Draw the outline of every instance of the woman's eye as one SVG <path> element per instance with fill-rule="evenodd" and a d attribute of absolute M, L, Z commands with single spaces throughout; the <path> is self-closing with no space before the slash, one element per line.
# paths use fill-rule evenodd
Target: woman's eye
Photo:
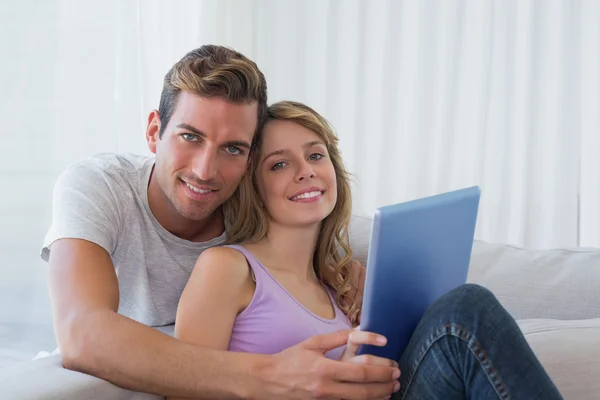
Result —
<path fill-rule="evenodd" d="M 188 133 L 183 133 L 182 136 L 186 141 L 197 141 L 198 139 L 197 135 Z"/>
<path fill-rule="evenodd" d="M 271 168 L 271 170 L 278 170 L 284 167 L 285 166 L 285 162 L 277 162 L 279 163 L 275 163 Z"/>
<path fill-rule="evenodd" d="M 318 153 L 314 153 L 310 155 L 309 158 L 310 159 L 315 161 L 320 159 L 324 157 L 322 154 Z"/>
<path fill-rule="evenodd" d="M 243 154 L 242 150 L 239 148 L 235 146 L 228 146 L 227 148 L 227 152 L 233 155 L 239 155 Z"/>

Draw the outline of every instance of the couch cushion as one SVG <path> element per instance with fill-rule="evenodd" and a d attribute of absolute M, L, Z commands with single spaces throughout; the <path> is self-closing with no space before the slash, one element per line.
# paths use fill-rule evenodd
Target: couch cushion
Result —
<path fill-rule="evenodd" d="M 600 318 L 596 319 L 563 321 L 547 319 L 531 319 L 518 321 L 520 327 L 533 350 L 563 396 L 565 400 L 587 400 L 597 398 L 600 392 Z"/>
<path fill-rule="evenodd" d="M 62 367 L 61 356 L 57 354 L 39 359 L 18 364 L 0 371 L 0 399 L 36 400 L 58 400 L 62 399 L 83 400 L 109 399 L 120 400 L 157 400 L 164 399 L 164 397 L 130 391 L 89 375 L 69 370 Z"/>

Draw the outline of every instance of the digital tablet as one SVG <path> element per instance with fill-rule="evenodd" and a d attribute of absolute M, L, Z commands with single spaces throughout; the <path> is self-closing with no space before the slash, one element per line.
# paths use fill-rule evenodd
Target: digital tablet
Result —
<path fill-rule="evenodd" d="M 360 329 L 384 335 L 388 341 L 385 347 L 361 346 L 357 354 L 370 354 L 395 360 L 399 360 L 421 318 L 430 305 L 447 292 L 466 283 L 470 262 L 480 198 L 480 188 L 476 186 L 428 197 L 378 208 L 374 215 L 367 261 Z"/>

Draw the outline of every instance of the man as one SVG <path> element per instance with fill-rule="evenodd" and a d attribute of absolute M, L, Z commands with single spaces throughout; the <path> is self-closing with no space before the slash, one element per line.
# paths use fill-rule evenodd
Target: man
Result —
<path fill-rule="evenodd" d="M 277 355 L 238 354 L 201 348 L 179 341 L 156 328 L 174 323 L 179 298 L 198 256 L 205 248 L 224 243 L 224 224 L 220 206 L 232 195 L 245 172 L 254 137 L 265 121 L 267 98 L 266 80 L 255 64 L 239 53 L 219 46 L 204 46 L 183 57 L 166 75 L 159 107 L 149 114 L 146 136 L 153 158 L 125 155 L 98 155 L 72 166 L 59 177 L 54 191 L 53 220 L 44 242 L 42 257 L 50 263 L 50 292 L 56 334 L 65 367 L 93 375 L 129 389 L 167 396 L 215 398 L 305 399 L 314 398 L 374 399 L 388 397 L 397 387 L 398 370 L 395 366 L 332 361 L 324 357 L 325 352 L 346 343 L 348 333 L 326 335 L 312 338 Z"/>

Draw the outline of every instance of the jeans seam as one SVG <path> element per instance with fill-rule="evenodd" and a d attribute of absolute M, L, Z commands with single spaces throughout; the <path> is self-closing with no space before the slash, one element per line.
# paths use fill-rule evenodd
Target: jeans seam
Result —
<path fill-rule="evenodd" d="M 471 332 L 459 325 L 455 324 L 446 324 L 435 330 L 427 340 L 419 352 L 416 360 L 412 363 L 410 372 L 406 380 L 406 384 L 401 388 L 401 400 L 407 394 L 413 379 L 421 363 L 426 355 L 434 344 L 443 337 L 448 335 L 453 336 L 465 342 L 469 350 L 473 355 L 481 367 L 488 380 L 501 400 L 510 400 L 511 398 L 508 388 L 504 383 L 498 373 L 493 366 L 490 359 L 480 344 Z"/>

